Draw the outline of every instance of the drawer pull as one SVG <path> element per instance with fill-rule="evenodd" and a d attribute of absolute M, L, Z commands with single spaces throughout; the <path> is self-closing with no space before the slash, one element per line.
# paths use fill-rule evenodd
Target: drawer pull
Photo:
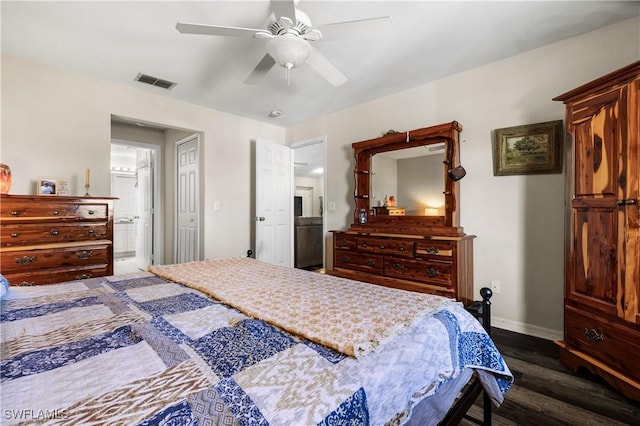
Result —
<path fill-rule="evenodd" d="M 80 280 L 81 279 L 87 279 L 92 278 L 92 274 L 90 273 L 86 273 L 76 276 L 76 279 Z"/>
<path fill-rule="evenodd" d="M 385 246 L 384 245 L 380 245 L 380 249 L 385 249 Z"/>
<path fill-rule="evenodd" d="M 425 269 L 427 276 L 428 276 L 432 278 L 437 276 L 438 274 L 439 276 L 439 272 L 435 269 L 431 267 Z"/>
<path fill-rule="evenodd" d="M 76 255 L 79 259 L 86 260 L 93 256 L 93 252 L 90 250 L 80 250 L 76 252 Z"/>
<path fill-rule="evenodd" d="M 392 266 L 392 267 L 395 271 L 404 272 L 406 270 L 404 266 L 401 264 L 397 263 L 393 263 Z"/>
<path fill-rule="evenodd" d="M 371 267 L 375 267 L 375 261 L 373 260 L 367 260 L 366 263 L 367 266 Z"/>
<path fill-rule="evenodd" d="M 59 210 L 55 210 L 51 213 L 56 216 L 60 214 Z"/>
<path fill-rule="evenodd" d="M 11 237 L 14 238 L 18 237 L 20 235 L 17 233 L 11 233 Z"/>
<path fill-rule="evenodd" d="M 351 261 L 350 257 L 345 255 L 346 256 L 342 256 L 342 262 L 345 263 L 349 263 Z"/>
<path fill-rule="evenodd" d="M 367 247 L 367 243 L 365 242 L 366 243 L 362 243 L 361 246 L 366 248 Z"/>
<path fill-rule="evenodd" d="M 96 212 L 93 210 L 89 210 L 88 213 L 90 215 L 92 215 Z"/>
<path fill-rule="evenodd" d="M 433 255 L 438 254 L 438 249 L 435 247 L 428 247 L 426 250 L 427 253 Z"/>
<path fill-rule="evenodd" d="M 91 228 L 88 232 L 88 234 L 92 236 L 93 235 L 95 234 L 95 231 L 92 229 Z"/>
<path fill-rule="evenodd" d="M 601 342 L 605 340 L 603 335 L 598 333 L 594 328 L 591 329 L 585 328 L 584 333 L 587 338 L 591 341 L 597 343 Z"/>
<path fill-rule="evenodd" d="M 404 247 L 400 247 L 399 250 L 400 251 L 402 252 L 406 249 Z"/>
<path fill-rule="evenodd" d="M 348 240 L 346 239 L 342 239 L 340 242 L 340 246 L 344 247 L 348 246 Z"/>
<path fill-rule="evenodd" d="M 17 286 L 33 286 L 36 284 L 33 282 L 24 281 L 22 282 L 15 285 Z"/>
<path fill-rule="evenodd" d="M 51 235 L 57 236 L 58 234 L 59 236 L 59 230 L 54 228 L 54 229 L 51 230 Z"/>
<path fill-rule="evenodd" d="M 26 255 L 19 258 L 16 258 L 15 261 L 18 264 L 22 266 L 24 266 L 28 265 L 32 263 L 36 260 L 36 257 L 34 256 L 26 256 Z"/>
<path fill-rule="evenodd" d="M 19 212 L 17 211 L 11 211 L 10 215 L 11 214 L 13 216 L 18 216 Z"/>

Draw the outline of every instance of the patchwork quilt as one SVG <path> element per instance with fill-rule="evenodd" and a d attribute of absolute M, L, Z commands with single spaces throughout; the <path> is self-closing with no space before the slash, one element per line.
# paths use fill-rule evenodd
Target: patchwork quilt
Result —
<path fill-rule="evenodd" d="M 505 362 L 478 322 L 457 303 L 448 303 L 437 311 L 416 319 L 408 329 L 391 337 L 385 345 L 356 358 L 250 316 L 207 295 L 149 272 L 131 275 L 98 278 L 46 286 L 11 288 L 0 300 L 1 364 L 1 424 L 116 424 L 255 425 L 401 425 L 409 418 L 413 407 L 467 367 L 475 369 L 496 404 L 500 404 L 513 379 Z"/>

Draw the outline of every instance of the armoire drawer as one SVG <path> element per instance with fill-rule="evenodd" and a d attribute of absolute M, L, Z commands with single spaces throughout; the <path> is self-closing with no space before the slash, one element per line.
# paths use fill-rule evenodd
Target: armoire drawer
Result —
<path fill-rule="evenodd" d="M 1 255 L 0 265 L 3 274 L 23 272 L 29 272 L 44 269 L 78 266 L 87 266 L 111 263 L 110 256 L 111 241 L 104 244 L 67 246 L 51 248 L 41 247 L 32 249 L 20 250 L 4 250 Z"/>
<path fill-rule="evenodd" d="M 423 282 L 435 285 L 440 285 L 447 288 L 451 288 L 452 284 L 452 264 L 448 262 L 436 262 L 422 261 L 385 257 L 384 264 L 384 276 L 399 278 L 407 280 Z"/>
<path fill-rule="evenodd" d="M 86 279 L 109 275 L 108 265 L 92 265 L 87 267 L 82 267 L 64 268 L 48 270 L 39 270 L 28 272 L 14 273 L 6 274 L 5 277 L 9 282 L 11 286 L 26 286 L 58 283 L 75 280 Z"/>
<path fill-rule="evenodd" d="M 76 203 L 68 202 L 52 201 L 47 203 L 24 203 L 16 204 L 4 203 L 0 208 L 0 215 L 3 219 L 8 218 L 31 218 L 38 219 L 49 218 L 53 220 L 108 220 L 108 205 L 105 203 Z"/>
<path fill-rule="evenodd" d="M 407 257 L 413 257 L 415 243 L 413 240 L 401 239 L 393 239 L 369 237 L 359 237 L 357 240 L 357 246 L 359 251 L 363 253 L 372 253 L 384 255 L 389 255 Z"/>
<path fill-rule="evenodd" d="M 622 325 L 617 322 L 582 311 L 570 306 L 565 306 L 565 340 L 567 344 L 603 362 L 612 368 L 640 381 L 640 364 L 637 357 L 640 352 L 640 329 Z"/>
<path fill-rule="evenodd" d="M 336 250 L 334 256 L 334 267 L 343 268 L 375 273 L 382 274 L 383 268 L 383 256 L 358 253 L 356 253 L 346 250 Z"/>
<path fill-rule="evenodd" d="M 12 224 L 2 223 L 0 233 L 0 244 L 3 246 L 9 246 L 26 245 L 38 243 L 51 243 L 81 241 L 105 239 L 108 237 L 107 223 L 95 223 L 87 222 L 85 223 L 49 223 L 27 224 Z"/>

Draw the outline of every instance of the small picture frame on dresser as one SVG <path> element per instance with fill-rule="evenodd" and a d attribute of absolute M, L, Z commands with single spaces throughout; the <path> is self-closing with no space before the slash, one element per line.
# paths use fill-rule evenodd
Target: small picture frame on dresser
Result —
<path fill-rule="evenodd" d="M 56 195 L 61 196 L 67 196 L 71 195 L 69 184 L 69 180 L 63 180 L 59 179 L 57 180 L 56 181 Z"/>
<path fill-rule="evenodd" d="M 44 196 L 53 196 L 58 194 L 57 189 L 58 191 L 58 186 L 57 179 L 44 177 L 39 177 L 36 182 L 36 191 L 37 195 Z"/>

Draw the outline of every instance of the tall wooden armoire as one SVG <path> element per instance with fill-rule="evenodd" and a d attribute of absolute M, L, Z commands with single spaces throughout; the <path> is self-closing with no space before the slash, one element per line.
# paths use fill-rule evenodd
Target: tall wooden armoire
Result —
<path fill-rule="evenodd" d="M 566 178 L 568 196 L 566 238 L 564 341 L 559 343 L 561 347 L 561 362 L 575 370 L 584 368 L 600 376 L 623 394 L 635 400 L 640 400 L 640 119 L 640 61 L 577 88 L 553 99 L 566 103 L 566 127 L 571 136 L 568 150 Z"/>

